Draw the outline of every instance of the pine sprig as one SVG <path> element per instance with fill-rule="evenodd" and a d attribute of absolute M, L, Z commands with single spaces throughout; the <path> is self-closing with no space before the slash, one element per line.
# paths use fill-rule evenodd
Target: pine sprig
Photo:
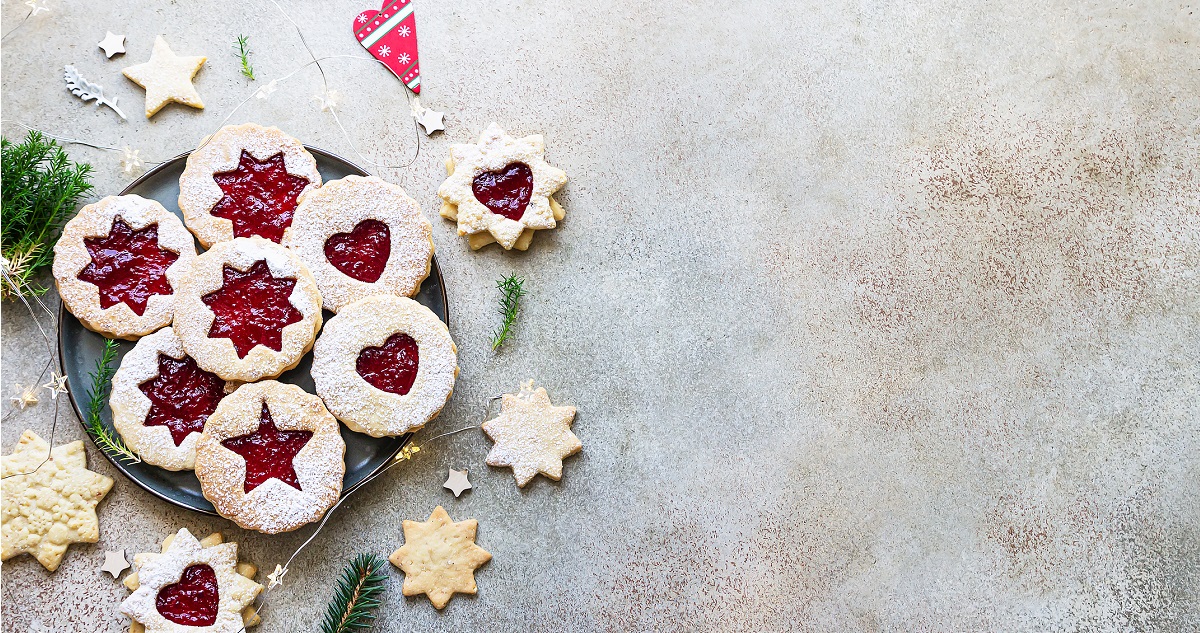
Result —
<path fill-rule="evenodd" d="M 329 604 L 321 628 L 321 633 L 350 633 L 367 629 L 371 626 L 376 617 L 374 611 L 381 603 L 381 598 L 387 576 L 383 571 L 384 561 L 376 554 L 359 554 L 343 570 L 333 597 Z"/>
<path fill-rule="evenodd" d="M 248 46 L 248 36 L 244 35 L 239 35 L 235 46 L 238 50 L 236 56 L 239 57 L 241 64 L 241 74 L 252 80 L 256 80 L 252 66 L 247 59 L 250 52 Z"/>
<path fill-rule="evenodd" d="M 496 286 L 501 292 L 500 312 L 505 316 L 502 327 L 493 333 L 491 341 L 493 351 L 497 350 L 511 335 L 513 326 L 519 312 L 519 301 L 526 293 L 523 287 L 525 281 L 524 277 L 517 277 L 514 273 L 498 281 Z"/>
<path fill-rule="evenodd" d="M 101 414 L 111 390 L 111 381 L 116 369 L 113 364 L 118 350 L 118 343 L 110 339 L 105 339 L 104 351 L 97 361 L 95 370 L 91 375 L 91 385 L 88 391 L 88 402 L 85 429 L 99 447 L 112 456 L 130 463 L 141 462 L 140 458 L 129 449 L 121 438 L 103 424 Z"/>
<path fill-rule="evenodd" d="M 63 225 L 79 200 L 93 188 L 89 180 L 93 170 L 89 164 L 71 162 L 62 148 L 39 132 L 31 131 L 23 142 L 15 144 L 6 139 L 0 139 L 0 174 L 3 184 L 0 194 L 0 253 L 3 257 L 5 283 L 0 287 L 0 297 L 7 298 L 19 294 L 27 296 L 43 294 L 47 289 L 32 281 L 32 277 L 53 261 L 53 243 L 57 240 Z"/>

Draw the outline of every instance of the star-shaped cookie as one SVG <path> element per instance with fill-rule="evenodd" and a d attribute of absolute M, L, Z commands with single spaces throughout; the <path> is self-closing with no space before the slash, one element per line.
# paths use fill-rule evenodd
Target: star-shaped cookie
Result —
<path fill-rule="evenodd" d="M 446 165 L 449 176 L 437 190 L 443 201 L 441 216 L 457 222 L 458 235 L 468 236 L 468 242 L 473 250 L 495 241 L 505 249 L 527 250 L 534 230 L 553 229 L 566 213 L 551 196 L 567 182 L 565 172 L 546 163 L 544 142 L 541 134 L 514 139 L 493 122 L 482 134 L 477 144 L 453 145 Z"/>
<path fill-rule="evenodd" d="M 495 443 L 486 460 L 487 465 L 512 468 L 518 486 L 523 487 L 539 473 L 557 481 L 562 476 L 562 459 L 580 451 L 582 446 L 578 437 L 571 432 L 570 427 L 576 413 L 575 407 L 552 406 L 545 388 L 535 388 L 530 380 L 523 385 L 519 394 L 505 394 L 502 399 L 501 412 L 496 418 L 485 422 L 481 428 Z"/>
<path fill-rule="evenodd" d="M 401 593 L 408 597 L 425 593 L 436 608 L 443 609 L 454 593 L 476 594 L 477 589 L 473 571 L 491 559 L 492 555 L 474 543 L 478 522 L 470 519 L 454 523 L 442 507 L 437 506 L 427 522 L 404 520 L 403 525 L 405 544 L 390 555 L 389 561 L 406 573 Z"/>
<path fill-rule="evenodd" d="M 121 612 L 145 627 L 146 633 L 172 633 L 182 630 L 179 624 L 208 627 L 215 631 L 239 631 L 244 627 L 242 610 L 251 605 L 263 586 L 237 572 L 237 543 L 221 543 L 206 547 L 186 529 L 181 529 L 160 554 L 134 556 L 138 567 L 135 590 L 120 606 Z M 181 614 L 165 614 L 157 607 L 164 594 L 179 597 L 175 604 L 186 611 Z"/>
<path fill-rule="evenodd" d="M 150 60 L 145 63 L 125 68 L 123 72 L 126 77 L 145 88 L 146 92 L 145 107 L 146 118 L 150 118 L 168 103 L 173 101 L 203 110 L 203 104 L 191 81 L 194 76 L 206 61 L 205 56 L 177 56 L 161 36 L 157 35 Z"/>
<path fill-rule="evenodd" d="M 13 453 L 0 459 L 0 473 L 4 477 L 2 487 L 2 517 L 0 525 L 1 558 L 5 560 L 22 553 L 32 554 L 50 572 L 56 571 L 70 543 L 96 543 L 99 539 L 99 527 L 95 507 L 113 486 L 113 479 L 86 470 L 86 454 L 81 440 L 51 449 L 48 443 L 30 429 L 22 434 Z"/>

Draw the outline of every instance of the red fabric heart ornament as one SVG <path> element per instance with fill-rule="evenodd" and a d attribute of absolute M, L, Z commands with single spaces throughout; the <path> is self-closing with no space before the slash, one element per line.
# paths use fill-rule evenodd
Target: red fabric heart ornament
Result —
<path fill-rule="evenodd" d="M 418 62 L 417 39 L 413 0 L 386 0 L 379 11 L 365 11 L 356 16 L 353 26 L 355 37 L 368 52 L 388 67 L 413 93 L 420 94 L 421 84 Z"/>

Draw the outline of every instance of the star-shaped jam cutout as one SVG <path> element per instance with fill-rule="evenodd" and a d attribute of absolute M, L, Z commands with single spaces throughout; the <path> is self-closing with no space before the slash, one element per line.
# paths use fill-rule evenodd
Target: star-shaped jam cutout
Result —
<path fill-rule="evenodd" d="M 221 288 L 202 297 L 202 301 L 214 312 L 214 319 L 208 334 L 209 338 L 230 338 L 239 357 L 243 358 L 257 345 L 263 345 L 276 351 L 281 351 L 283 330 L 287 325 L 301 321 L 303 316 L 291 303 L 289 299 L 296 283 L 295 278 L 275 278 L 271 273 L 265 260 L 260 260 L 244 272 L 227 265 L 223 269 L 223 284 Z"/>
<path fill-rule="evenodd" d="M 175 445 L 179 446 L 189 434 L 202 432 L 207 421 L 225 395 L 225 381 L 214 374 L 199 368 L 192 358 L 186 356 L 181 360 L 159 353 L 158 360 L 158 376 L 140 384 L 139 388 L 152 403 L 144 421 L 144 426 L 167 426 Z"/>
<path fill-rule="evenodd" d="M 160 248 L 158 244 L 157 222 L 135 231 L 119 216 L 114 218 L 109 234 L 104 237 L 83 238 L 91 260 L 78 275 L 78 279 L 98 286 L 101 309 L 106 309 L 123 302 L 138 316 L 143 315 L 150 297 L 154 295 L 171 295 L 172 289 L 165 272 L 179 257 L 178 253 Z"/>
<path fill-rule="evenodd" d="M 258 430 L 250 434 L 232 438 L 222 441 L 223 446 L 243 457 L 246 463 L 246 472 L 244 490 L 247 494 L 271 478 L 276 478 L 297 489 L 301 489 L 293 464 L 294 458 L 312 437 L 312 431 L 280 431 L 273 422 L 266 401 L 262 404 L 261 420 Z"/>
<path fill-rule="evenodd" d="M 306 178 L 289 174 L 286 170 L 283 151 L 260 162 L 243 149 L 237 169 L 232 171 L 216 173 L 212 177 L 224 194 L 210 212 L 213 216 L 230 220 L 233 224 L 234 237 L 246 237 L 257 236 L 279 243 L 286 229 L 291 225 L 299 196 L 309 182 Z"/>

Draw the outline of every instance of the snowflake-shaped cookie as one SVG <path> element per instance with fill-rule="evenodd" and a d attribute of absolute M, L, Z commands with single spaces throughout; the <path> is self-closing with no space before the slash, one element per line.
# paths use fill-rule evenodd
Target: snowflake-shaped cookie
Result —
<path fill-rule="evenodd" d="M 533 381 L 529 380 L 523 385 L 519 394 L 504 394 L 502 401 L 501 412 L 497 417 L 484 423 L 481 428 L 495 443 L 486 460 L 487 465 L 512 468 L 517 484 L 521 488 L 540 473 L 556 481 L 562 476 L 562 459 L 580 451 L 582 447 L 580 439 L 571 432 L 570 427 L 576 413 L 575 407 L 561 407 L 553 406 L 544 387 L 534 389 Z"/>
<path fill-rule="evenodd" d="M 226 543 L 205 547 L 187 529 L 181 529 L 161 555 L 145 559 L 138 569 L 138 588 L 120 606 L 121 612 L 144 626 L 147 633 L 179 633 L 194 630 L 196 626 L 208 627 L 205 631 L 235 633 L 243 628 L 242 610 L 252 603 L 263 587 L 237 572 L 237 543 Z M 178 602 L 187 610 L 182 615 L 169 610 L 165 614 L 161 608 L 174 593 L 185 597 Z M 213 584 L 215 578 L 216 596 L 212 596 Z"/>
<path fill-rule="evenodd" d="M 51 449 L 48 443 L 30 429 L 22 434 L 13 453 L 0 459 L 0 472 L 3 476 L 2 495 L 2 523 L 0 527 L 3 561 L 24 552 L 31 554 L 49 571 L 55 571 L 70 543 L 96 543 L 99 539 L 99 528 L 95 507 L 113 486 L 113 479 L 86 470 L 86 454 L 81 440 Z"/>
<path fill-rule="evenodd" d="M 405 544 L 389 556 L 390 562 L 406 573 L 401 592 L 407 597 L 425 593 L 436 608 L 443 609 L 455 593 L 476 594 L 477 588 L 473 571 L 491 559 L 492 555 L 474 543 L 478 524 L 474 518 L 454 523 L 442 506 L 437 506 L 427 522 L 404 520 L 403 525 Z"/>
<path fill-rule="evenodd" d="M 514 248 L 526 250 L 535 230 L 555 228 L 557 222 L 565 216 L 564 211 L 552 197 L 567 181 L 566 174 L 544 161 L 544 143 L 541 134 L 516 139 L 508 135 L 493 122 L 482 134 L 477 144 L 453 145 L 446 165 L 449 176 L 437 191 L 444 201 L 441 211 L 443 217 L 457 222 L 458 234 L 466 236 L 473 250 L 495 241 L 507 250 Z"/>

